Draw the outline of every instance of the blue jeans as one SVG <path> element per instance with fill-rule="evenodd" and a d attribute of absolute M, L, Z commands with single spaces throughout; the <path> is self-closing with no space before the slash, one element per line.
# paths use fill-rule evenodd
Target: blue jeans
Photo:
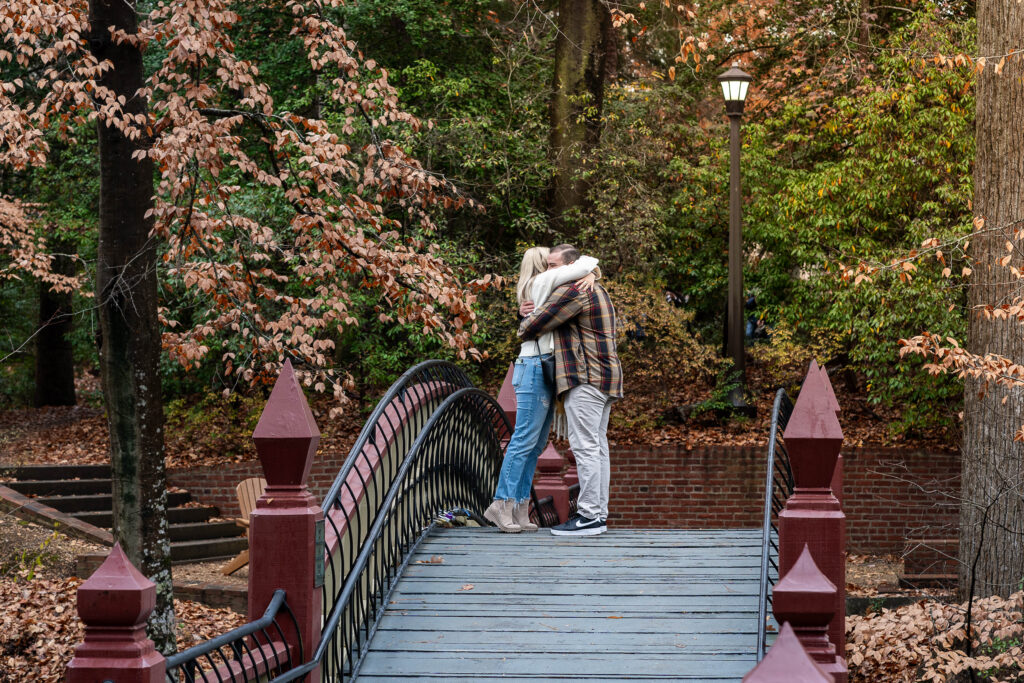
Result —
<path fill-rule="evenodd" d="M 515 429 L 507 447 L 494 497 L 497 501 L 511 499 L 521 503 L 529 499 L 533 476 L 538 457 L 546 445 L 553 417 L 552 388 L 545 383 L 540 356 L 519 357 L 514 364 L 512 383 L 516 394 L 517 406 Z"/>

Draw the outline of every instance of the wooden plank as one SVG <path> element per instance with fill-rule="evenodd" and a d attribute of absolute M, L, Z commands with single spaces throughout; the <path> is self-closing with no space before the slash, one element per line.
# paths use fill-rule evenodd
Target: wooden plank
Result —
<path fill-rule="evenodd" d="M 689 655 L 684 652 L 672 655 L 645 654 L 637 657 L 604 654 L 599 651 L 588 651 L 572 657 L 557 653 L 545 658 L 535 657 L 528 658 L 516 656 L 512 653 L 406 653 L 400 658 L 391 653 L 370 652 L 360 665 L 360 675 L 403 675 L 413 672 L 429 671 L 433 674 L 455 678 L 476 678 L 480 675 L 500 673 L 505 676 L 520 676 L 528 674 L 592 680 L 608 676 L 620 678 L 627 676 L 637 679 L 671 676 L 683 680 L 738 680 L 754 666 L 757 660 L 751 655 L 718 654 L 712 658 L 702 654 Z"/>
<path fill-rule="evenodd" d="M 557 595 L 584 595 L 625 596 L 651 594 L 671 596 L 718 595 L 757 595 L 759 588 L 756 579 L 745 581 L 665 584 L 660 582 L 649 586 L 641 582 L 601 584 L 597 582 L 564 581 L 547 584 L 546 594 Z M 461 591 L 470 581 L 477 594 L 501 595 L 521 591 L 523 586 L 513 581 L 474 581 L 475 577 L 467 576 L 459 580 L 436 580 L 414 577 L 402 578 L 401 583 L 404 590 L 422 593 L 436 593 L 446 595 Z"/>
<path fill-rule="evenodd" d="M 582 648 L 602 644 L 606 652 L 616 651 L 625 653 L 656 652 L 675 654 L 680 650 L 691 652 L 723 652 L 749 653 L 751 634 L 696 633 L 692 634 L 666 634 L 664 638 L 653 640 L 646 634 L 617 634 L 614 643 L 606 643 L 600 634 L 582 633 L 563 633 L 558 636 L 557 642 L 553 644 L 550 633 L 529 632 L 517 634 L 513 642 L 506 633 L 496 632 L 476 633 L 472 632 L 400 631 L 382 630 L 373 640 L 372 649 L 378 651 L 434 651 L 442 649 L 448 652 L 479 651 L 512 651 L 528 653 L 561 651 L 572 654 Z"/>
<path fill-rule="evenodd" d="M 743 618 L 721 619 L 667 617 L 660 619 L 597 619 L 587 616 L 553 615 L 549 618 L 541 617 L 506 617 L 501 615 L 431 616 L 410 613 L 406 615 L 385 614 L 378 628 L 388 630 L 486 631 L 559 633 L 563 632 L 586 633 L 647 633 L 651 634 L 708 633 L 754 633 L 756 618 Z"/>

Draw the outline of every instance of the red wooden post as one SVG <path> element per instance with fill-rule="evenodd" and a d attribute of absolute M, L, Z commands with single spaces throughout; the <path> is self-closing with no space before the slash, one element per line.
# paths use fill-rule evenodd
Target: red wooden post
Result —
<path fill-rule="evenodd" d="M 773 610 L 778 623 L 786 622 L 791 626 L 806 651 L 822 670 L 830 674 L 835 683 L 846 683 L 848 679 L 846 662 L 828 637 L 828 626 L 834 616 L 837 587 L 823 575 L 813 560 L 809 548 L 805 545 L 800 557 L 773 589 L 772 596 Z"/>
<path fill-rule="evenodd" d="M 832 683 L 833 678 L 819 667 L 804 649 L 789 623 L 784 623 L 776 641 L 759 664 L 742 679 L 743 683 Z"/>
<path fill-rule="evenodd" d="M 107 558 L 88 580 L 80 585 L 77 592 L 78 613 L 85 625 L 84 642 L 76 649 L 74 657 L 67 666 L 66 683 L 95 683 L 108 680 L 113 683 L 163 683 L 165 676 L 165 660 L 145 633 L 147 619 L 155 607 L 155 584 L 142 575 L 129 561 L 119 544 L 115 544 Z"/>
<path fill-rule="evenodd" d="M 517 400 L 512 382 L 514 367 L 514 363 L 511 363 L 505 378 L 497 396 L 497 401 L 499 405 L 514 428 L 516 418 L 517 406 Z"/>
<path fill-rule="evenodd" d="M 538 499 L 551 495 L 560 522 L 564 522 L 568 519 L 569 511 L 569 504 L 568 487 L 562 474 L 563 468 L 563 457 L 550 441 L 538 459 L 537 469 L 533 483 Z"/>
<path fill-rule="evenodd" d="M 779 517 L 779 574 L 784 576 L 796 562 L 806 543 L 816 564 L 824 575 L 836 586 L 835 611 L 829 627 L 829 638 L 839 653 L 845 652 L 845 516 L 838 501 L 830 488 L 837 458 L 843 439 L 842 431 L 820 372 L 812 371 L 808 373 L 784 434 L 784 438 L 795 481 L 795 490 Z"/>
<path fill-rule="evenodd" d="M 290 363 L 286 360 L 253 435 L 268 486 L 250 516 L 250 558 L 248 604 L 248 615 L 260 615 L 265 611 L 275 590 L 280 588 L 286 590 L 286 601 L 297 621 L 303 650 L 294 654 L 299 662 L 309 661 L 319 640 L 322 614 L 321 587 L 314 585 L 316 565 L 324 563 L 324 548 L 317 543 L 317 526 L 323 524 L 322 511 L 306 485 L 320 433 Z M 282 628 L 289 645 L 298 646 L 295 630 L 289 619 L 282 619 Z M 310 674 L 314 682 L 319 680 L 319 669 Z"/>

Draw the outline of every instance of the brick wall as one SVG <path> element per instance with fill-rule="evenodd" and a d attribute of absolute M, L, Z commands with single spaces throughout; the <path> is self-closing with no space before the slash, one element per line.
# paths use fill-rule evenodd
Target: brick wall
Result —
<path fill-rule="evenodd" d="M 195 499 L 204 504 L 219 507 L 222 516 L 233 517 L 240 513 L 235 488 L 239 482 L 246 478 L 263 476 L 262 467 L 257 459 L 240 462 L 225 464 L 212 467 L 196 467 L 185 469 L 172 469 L 167 472 L 169 485 L 187 489 Z M 314 460 L 309 481 L 310 489 L 317 500 L 322 500 L 333 482 L 348 453 L 342 454 L 317 455 Z"/>
<path fill-rule="evenodd" d="M 612 526 L 640 528 L 759 528 L 762 514 L 765 445 L 745 447 L 708 447 L 689 450 L 673 447 L 613 446 L 610 513 Z M 906 539 L 956 537 L 960 466 L 958 454 L 917 452 L 880 448 L 844 449 L 844 510 L 847 516 L 848 549 L 856 553 L 901 553 Z M 262 475 L 258 460 L 206 468 L 169 471 L 170 484 L 188 489 L 199 502 L 217 506 L 226 517 L 238 514 L 234 486 L 244 478 Z M 311 474 L 311 487 L 318 500 L 325 495 L 344 459 L 341 454 L 317 455 Z"/>
<path fill-rule="evenodd" d="M 760 527 L 763 511 L 763 482 L 765 474 L 765 446 L 739 447 L 708 447 L 689 450 L 670 447 L 651 448 L 623 446 L 613 448 L 610 514 L 612 525 L 639 528 L 666 527 L 699 528 Z M 902 553 L 906 539 L 956 537 L 960 470 L 959 454 L 915 452 L 883 448 L 844 449 L 844 511 L 847 516 L 848 549 L 855 553 Z"/>

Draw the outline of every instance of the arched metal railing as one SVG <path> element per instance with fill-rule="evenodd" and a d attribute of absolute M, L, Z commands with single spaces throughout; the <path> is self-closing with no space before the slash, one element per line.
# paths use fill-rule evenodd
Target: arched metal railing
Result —
<path fill-rule="evenodd" d="M 780 388 L 776 394 L 772 410 L 767 457 L 763 519 L 763 528 L 758 623 L 757 660 L 761 661 L 766 651 L 768 609 L 771 602 L 770 588 L 778 581 L 779 568 L 778 563 L 779 549 L 777 520 L 794 488 L 794 481 L 788 454 L 780 438 L 787 425 L 793 410 L 793 404 L 784 389 Z"/>
<path fill-rule="evenodd" d="M 475 516 L 490 503 L 503 455 L 502 442 L 510 437 L 512 428 L 497 401 L 474 386 L 461 370 L 447 362 L 429 361 L 410 369 L 390 388 L 371 415 L 322 505 L 326 524 L 325 542 L 324 623 L 320 642 L 311 661 L 273 680 L 279 682 L 298 680 L 319 667 L 324 681 L 341 681 L 354 676 L 394 586 L 410 556 L 441 512 L 462 507 Z"/>
<path fill-rule="evenodd" d="M 299 631 L 298 624 L 285 599 L 285 590 L 276 590 L 262 618 L 171 656 L 166 659 L 166 680 L 171 683 L 222 683 L 226 681 L 261 681 L 276 673 L 290 670 L 296 663 L 293 657 L 301 652 L 301 637 L 296 648 L 287 645 L 286 630 L 298 638 Z"/>

